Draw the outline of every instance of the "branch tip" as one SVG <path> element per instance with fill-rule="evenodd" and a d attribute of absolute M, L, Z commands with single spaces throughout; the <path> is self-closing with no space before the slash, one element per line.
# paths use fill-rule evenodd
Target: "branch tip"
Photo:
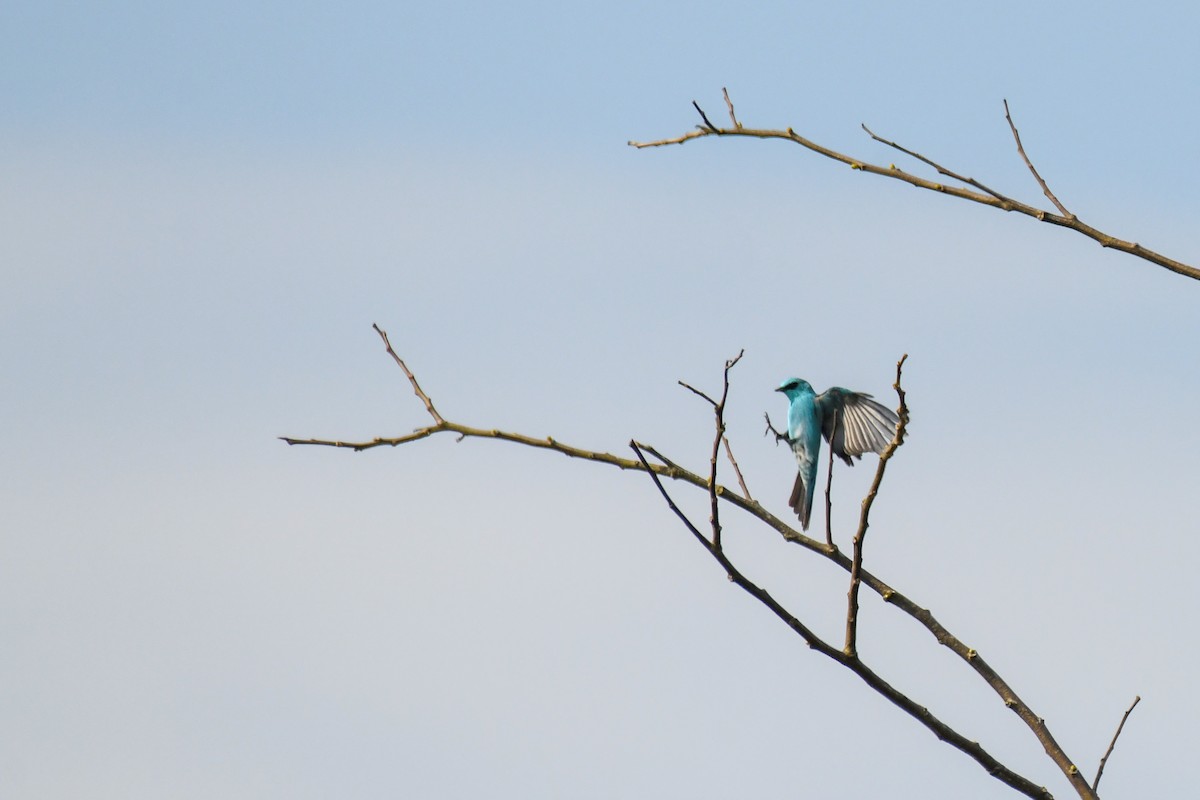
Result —
<path fill-rule="evenodd" d="M 1115 747 L 1117 741 L 1130 715 L 1141 699 L 1139 694 L 1125 712 L 1105 753 L 1100 760 L 1095 778 L 1091 787 L 1094 792 L 1098 790 L 1098 786 L 1106 764 Z"/>

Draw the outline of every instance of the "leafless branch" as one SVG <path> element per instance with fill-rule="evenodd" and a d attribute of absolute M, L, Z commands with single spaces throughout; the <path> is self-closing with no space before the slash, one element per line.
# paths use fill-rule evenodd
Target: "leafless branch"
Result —
<path fill-rule="evenodd" d="M 389 341 L 387 333 L 381 329 L 378 325 L 373 323 L 372 327 L 382 339 L 389 354 L 402 370 L 410 382 L 415 393 L 423 402 L 428 412 L 437 424 L 444 424 L 444 420 L 436 409 L 430 398 L 421 388 L 414 375 L 409 369 L 403 360 L 397 355 Z"/>
<path fill-rule="evenodd" d="M 725 363 L 721 401 L 715 401 L 706 393 L 681 380 L 677 383 L 708 402 L 713 407 L 716 430 L 710 458 L 710 472 L 708 484 L 708 491 L 710 498 L 710 522 L 712 530 L 712 546 L 718 551 L 722 549 L 717 486 L 717 475 L 719 454 L 723 442 L 729 458 L 733 465 L 743 491 L 749 500 L 750 496 L 740 471 L 729 447 L 725 433 L 724 410 L 729 390 L 729 372 L 744 356 L 744 348 L 738 355 Z"/>
<path fill-rule="evenodd" d="M 764 417 L 766 425 L 764 436 L 771 433 L 775 438 L 777 446 L 782 441 L 788 441 L 787 435 L 775 429 L 769 417 L 769 413 L 764 412 Z"/>
<path fill-rule="evenodd" d="M 696 101 L 691 101 L 694 107 L 704 121 L 705 127 L 701 127 L 698 129 L 711 133 L 717 133 L 720 129 L 713 125 Z"/>
<path fill-rule="evenodd" d="M 727 456 L 733 468 L 741 489 L 744 495 L 748 500 L 752 499 L 749 491 L 739 466 L 732 452 L 727 436 L 723 436 L 722 438 Z"/>
<path fill-rule="evenodd" d="M 1120 736 L 1126 722 L 1134 709 L 1140 701 L 1140 696 L 1136 696 L 1130 707 L 1124 713 L 1121 720 L 1107 749 L 1100 761 L 1096 775 L 1092 785 L 1093 791 L 1097 791 L 1107 760 L 1114 750 L 1117 740 Z"/>
<path fill-rule="evenodd" d="M 686 469 L 677 464 L 650 445 L 638 442 L 638 447 L 643 451 L 652 455 L 666 467 L 664 474 L 673 479 L 677 476 L 688 472 Z"/>
<path fill-rule="evenodd" d="M 857 619 L 859 607 L 859 591 L 862 570 L 863 548 L 868 527 L 870 510 L 877 495 L 888 462 L 903 442 L 909 419 L 905 393 L 901 386 L 902 367 L 908 356 L 904 354 L 896 364 L 896 379 L 893 386 L 899 398 L 898 417 L 899 421 L 892 440 L 881 454 L 873 482 L 862 502 L 859 526 L 853 541 L 853 551 L 848 599 L 845 646 L 846 655 L 853 656 L 857 655 Z"/>
<path fill-rule="evenodd" d="M 857 657 L 840 651 L 816 635 L 814 631 L 791 613 L 767 591 L 752 581 L 733 564 L 724 550 L 704 536 L 696 525 L 692 523 L 673 500 L 636 442 L 630 441 L 630 445 L 668 507 L 723 568 L 731 581 L 765 606 L 805 641 L 810 648 L 853 672 L 872 689 L 900 708 L 926 727 L 939 738 L 974 759 L 991 775 L 1026 796 L 1040 800 L 1054 800 L 1049 792 L 995 759 L 977 742 L 970 740 L 935 716 L 926 708 L 899 691 Z"/>
<path fill-rule="evenodd" d="M 921 154 L 904 147 L 893 141 L 885 139 L 877 135 L 869 128 L 865 124 L 861 124 L 862 129 L 874 140 L 906 154 L 934 168 L 938 173 L 979 189 L 984 192 L 1005 203 L 1015 203 L 1012 199 L 995 191 L 972 178 L 963 176 L 942 166 Z"/>
<path fill-rule="evenodd" d="M 711 397 L 702 391 L 695 388 L 680 379 L 677 383 L 684 388 L 690 391 L 708 402 L 712 406 L 717 406 L 717 401 L 713 400 Z"/>
<path fill-rule="evenodd" d="M 744 354 L 744 348 L 733 358 L 726 361 L 724 366 L 722 395 L 720 402 L 714 404 L 715 433 L 710 460 L 710 477 L 708 483 L 708 491 L 710 499 L 710 518 L 713 546 L 716 551 L 722 551 L 719 509 L 719 497 L 717 491 L 717 475 L 719 454 L 722 442 L 725 438 L 724 412 L 730 386 L 729 371 L 740 361 Z"/>
<path fill-rule="evenodd" d="M 460 441 L 469 438 L 493 439 L 556 452 L 567 456 L 628 470 L 648 472 L 658 484 L 660 476 L 687 483 L 748 513 L 789 541 L 820 555 L 850 573 L 854 568 L 854 561 L 835 548 L 799 532 L 751 498 L 716 483 L 712 475 L 701 476 L 668 459 L 651 447 L 636 442 L 637 459 L 628 459 L 606 452 L 576 447 L 549 437 L 542 438 L 494 429 L 477 428 L 445 420 L 436 411 L 409 371 L 389 347 L 389 352 L 408 376 L 435 423 L 402 436 L 357 442 L 281 437 L 287 444 L 324 446 L 360 450 L 406 444 L 440 433 L 455 433 Z M 928 611 L 859 564 L 859 582 L 926 628 L 936 640 L 968 664 L 1026 724 L 1083 800 L 1094 800 L 1095 794 L 1051 734 L 1042 718 L 1036 715 L 978 653 L 952 634 Z M 845 665 L 940 737 L 976 760 L 992 775 L 1029 796 L 1050 800 L 1050 793 L 1000 764 L 978 745 L 953 731 L 853 658 L 825 643 L 810 645 Z M 747 581 L 740 585 L 799 633 L 802 624 L 779 606 L 766 592 Z M 642 453 L 651 454 L 662 463 L 650 464 Z M 709 545 L 711 551 L 723 558 L 723 553 Z M 386 343 L 386 334 L 378 330 Z"/>
<path fill-rule="evenodd" d="M 702 545 L 710 552 L 714 552 L 714 543 L 708 539 L 675 503 L 658 477 L 657 470 L 646 460 L 643 450 L 643 446 L 634 440 L 630 440 L 629 445 L 637 455 L 640 463 L 644 469 L 651 477 L 656 487 L 671 511 L 682 521 L 685 526 Z"/>
<path fill-rule="evenodd" d="M 1061 206 L 1046 189 L 1047 194 L 1062 213 L 1058 214 L 1003 196 L 979 184 L 935 165 L 933 161 L 877 137 L 868 130 L 868 134 L 933 166 L 945 175 L 968 184 L 971 188 L 964 188 L 922 178 L 899 169 L 892 165 L 885 167 L 863 161 L 818 144 L 798 134 L 791 127 L 785 130 L 747 128 L 740 125 L 722 129 L 711 125 L 701 111 L 708 127 L 700 127 L 681 136 L 644 142 L 630 140 L 627 144 L 638 149 L 684 143 L 709 136 L 741 136 L 765 139 L 781 139 L 797 144 L 825 157 L 847 165 L 856 170 L 901 181 L 920 188 L 1007 211 L 1017 212 L 1042 222 L 1072 230 L 1098 242 L 1101 246 L 1129 254 L 1189 278 L 1200 280 L 1200 269 L 1170 258 L 1134 242 L 1117 238 L 1084 223 Z"/>
<path fill-rule="evenodd" d="M 1076 216 L 1068 211 L 1052 192 L 1032 163 L 1023 147 L 1019 134 L 1009 112 L 1009 107 L 1006 99 L 1004 100 L 1005 116 L 1015 141 L 1019 153 L 1033 176 L 1041 187 L 1045 195 L 1066 218 L 1074 220 Z"/>
<path fill-rule="evenodd" d="M 727 89 L 723 87 L 722 91 L 731 122 L 735 128 L 740 128 L 742 127 L 741 123 L 737 120 L 733 104 Z"/>

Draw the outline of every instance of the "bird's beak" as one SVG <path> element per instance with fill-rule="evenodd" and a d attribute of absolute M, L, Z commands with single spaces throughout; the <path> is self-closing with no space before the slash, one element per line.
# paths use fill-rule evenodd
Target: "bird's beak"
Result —
<path fill-rule="evenodd" d="M 784 391 L 782 387 L 777 387 L 774 391 L 778 392 L 782 392 Z"/>

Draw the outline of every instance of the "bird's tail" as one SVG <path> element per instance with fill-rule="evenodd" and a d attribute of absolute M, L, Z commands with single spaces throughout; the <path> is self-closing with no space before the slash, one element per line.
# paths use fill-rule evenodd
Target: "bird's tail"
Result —
<path fill-rule="evenodd" d="M 813 500 L 812 493 L 807 490 L 802 474 L 798 473 L 795 482 L 789 501 L 789 504 L 800 520 L 803 530 L 808 530 Z"/>

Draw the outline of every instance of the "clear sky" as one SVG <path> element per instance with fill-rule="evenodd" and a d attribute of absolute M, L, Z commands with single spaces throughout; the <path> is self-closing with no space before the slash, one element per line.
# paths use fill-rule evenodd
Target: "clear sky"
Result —
<path fill-rule="evenodd" d="M 441 438 L 369 453 L 286 447 L 278 435 L 352 439 L 401 434 L 429 421 L 369 326 L 381 325 L 448 418 L 623 453 L 631 436 L 703 469 L 712 431 L 707 409 L 675 380 L 716 391 L 723 361 L 745 347 L 727 412 L 731 439 L 755 497 L 782 516 L 795 470 L 790 454 L 762 437 L 762 413 L 785 414 L 774 386 L 790 375 L 871 392 L 890 403 L 895 360 L 905 352 L 912 428 L 877 501 L 866 562 L 990 659 L 1089 776 L 1133 695 L 1143 696 L 1104 775 L 1106 797 L 1164 797 L 1191 780 L 1200 705 L 1194 683 L 1200 602 L 1187 574 L 1200 557 L 1195 510 L 1200 285 L 1062 230 L 866 176 L 785 143 L 724 139 L 636 152 L 625 141 L 681 135 L 696 123 L 693 98 L 718 120 L 727 85 L 745 125 L 786 128 L 865 159 L 923 170 L 865 137 L 860 123 L 1016 197 L 1046 205 L 1011 144 L 1001 101 L 1008 98 L 1027 149 L 1060 198 L 1086 222 L 1193 264 L 1200 262 L 1196 87 L 1200 9 L 1185 3 L 624 3 L 10 3 L 0 4 L 0 420 L 0 796 L 7 798 L 438 798 L 1009 797 L 1011 792 L 803 643 L 730 583 L 669 513 L 646 478 L 500 443 Z M 895 685 L 1060 798 L 1072 792 L 1024 727 L 975 676 L 906 616 L 864 597 L 861 654 Z M 840 635 L 846 575 L 730 512 L 725 540 L 733 557 L 823 635 Z M 843 545 L 874 460 L 835 481 L 835 523 Z M 703 522 L 704 497 L 674 488 Z"/>

